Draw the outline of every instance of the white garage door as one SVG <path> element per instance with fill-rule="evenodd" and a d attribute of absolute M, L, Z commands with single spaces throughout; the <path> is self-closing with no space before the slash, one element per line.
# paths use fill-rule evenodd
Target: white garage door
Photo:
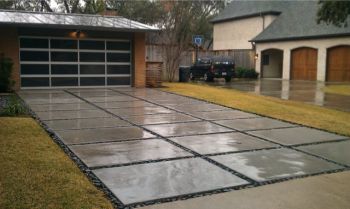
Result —
<path fill-rule="evenodd" d="M 34 88 L 78 87 L 113 86 L 131 86 L 131 44 L 130 40 L 115 40 L 87 39 L 81 40 L 62 38 L 20 37 L 20 54 L 21 84 L 22 88 Z"/>

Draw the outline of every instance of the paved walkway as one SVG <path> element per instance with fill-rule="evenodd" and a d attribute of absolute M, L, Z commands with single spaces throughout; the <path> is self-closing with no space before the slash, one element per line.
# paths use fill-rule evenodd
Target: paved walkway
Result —
<path fill-rule="evenodd" d="M 119 207 L 145 205 L 208 195 L 238 189 L 243 190 L 252 187 L 265 188 L 261 185 L 275 183 L 295 178 L 347 170 L 350 166 L 350 142 L 349 138 L 240 111 L 181 96 L 150 89 L 117 88 L 113 89 L 30 90 L 22 91 L 20 95 L 43 122 L 53 130 L 60 138 L 104 184 L 113 194 Z"/>
<path fill-rule="evenodd" d="M 212 83 L 206 83 L 210 85 L 217 86 L 226 88 L 230 88 L 262 95 L 275 97 L 283 99 L 303 102 L 317 105 L 340 110 L 345 111 L 350 111 L 350 96 L 341 95 L 326 93 L 322 90 L 328 84 L 324 82 L 304 81 L 295 81 L 276 79 L 261 79 L 259 80 L 234 80 L 231 82 L 227 83 L 223 80 L 216 80 Z M 198 82 L 205 82 L 203 81 L 195 81 Z"/>

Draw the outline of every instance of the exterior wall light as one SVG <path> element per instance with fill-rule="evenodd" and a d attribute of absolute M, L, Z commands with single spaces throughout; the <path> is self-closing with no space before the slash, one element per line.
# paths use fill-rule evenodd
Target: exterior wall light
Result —
<path fill-rule="evenodd" d="M 254 58 L 256 61 L 259 57 L 258 53 L 256 53 L 254 57 Z"/>

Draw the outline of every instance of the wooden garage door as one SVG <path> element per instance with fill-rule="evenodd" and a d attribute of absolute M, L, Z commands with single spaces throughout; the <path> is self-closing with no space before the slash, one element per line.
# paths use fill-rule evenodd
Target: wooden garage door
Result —
<path fill-rule="evenodd" d="M 317 74 L 317 50 L 315 49 L 309 48 L 303 47 L 305 48 L 299 48 L 292 51 L 291 58 L 291 79 L 294 80 L 316 80 Z"/>
<path fill-rule="evenodd" d="M 346 81 L 350 81 L 350 46 L 340 46 L 329 49 L 327 53 L 327 81 L 338 81 L 342 82 Z"/>

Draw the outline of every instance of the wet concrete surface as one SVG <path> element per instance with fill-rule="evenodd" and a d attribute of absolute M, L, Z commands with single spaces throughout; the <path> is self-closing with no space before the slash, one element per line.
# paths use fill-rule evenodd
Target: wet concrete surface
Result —
<path fill-rule="evenodd" d="M 234 89 L 251 93 L 275 97 L 283 99 L 303 102 L 335 109 L 343 111 L 350 111 L 350 96 L 341 95 L 326 93 L 323 90 L 324 87 L 328 85 L 334 85 L 338 83 L 331 83 L 311 81 L 293 81 L 277 79 L 260 79 L 258 80 L 234 80 L 231 82 L 227 83 L 222 80 L 215 80 L 215 82 L 210 83 L 206 83 L 207 85 L 218 86 L 223 88 Z M 203 81 L 196 81 L 199 82 Z"/>
<path fill-rule="evenodd" d="M 169 123 L 187 122 L 194 121 L 198 121 L 200 120 L 184 114 L 178 113 L 174 113 L 172 114 L 163 114 L 147 115 L 129 116 L 127 119 L 132 122 L 139 125 L 162 124 Z"/>
<path fill-rule="evenodd" d="M 30 108 L 34 111 L 38 112 L 47 111 L 52 111 L 69 110 L 81 110 L 92 109 L 96 109 L 95 107 L 89 104 L 85 103 L 81 103 L 65 104 L 58 104 L 52 103 L 54 104 L 46 104 L 30 105 Z"/>
<path fill-rule="evenodd" d="M 250 150 L 266 148 L 275 147 L 278 145 L 263 141 L 259 139 L 245 134 L 239 133 L 223 133 L 221 134 L 201 135 L 193 136 L 175 137 L 169 139 L 181 145 L 197 152 L 201 154 L 212 154 L 216 153 L 217 154 L 227 152 L 233 152 L 235 151 Z"/>
<path fill-rule="evenodd" d="M 232 119 L 247 118 L 260 117 L 254 114 L 248 113 L 242 111 L 234 110 L 226 110 L 224 111 L 220 111 L 202 112 L 192 112 L 191 115 L 207 120 L 217 120 Z"/>
<path fill-rule="evenodd" d="M 122 202 L 127 204 L 149 200 L 203 191 L 232 186 L 247 184 L 246 181 L 199 158 L 188 159 L 138 165 L 112 168 L 107 168 L 93 171 L 98 177 L 108 185 L 114 194 L 120 198 Z"/>
<path fill-rule="evenodd" d="M 75 110 L 57 111 L 53 111 L 37 112 L 37 115 L 43 120 L 50 120 L 67 119 L 86 118 L 97 118 L 110 117 L 110 115 L 101 110 L 96 109 L 88 110 L 84 110 L 86 109 L 82 110 Z"/>
<path fill-rule="evenodd" d="M 321 175 L 299 179 L 253 188 L 229 192 L 213 195 L 166 203 L 142 207 L 142 209 L 234 209 L 318 209 L 348 209 L 350 204 L 350 188 L 347 182 L 350 182 L 350 171 L 344 172 Z"/>
<path fill-rule="evenodd" d="M 92 119 L 88 118 L 80 119 L 57 120 L 53 120 L 47 121 L 45 123 L 54 130 L 59 130 L 80 129 L 97 128 L 112 127 L 127 126 L 131 126 L 131 124 L 125 121 L 112 117 L 107 117 L 105 118 L 96 118 Z"/>
<path fill-rule="evenodd" d="M 62 137 L 63 141 L 67 144 L 78 144 L 100 142 L 120 141 L 124 140 L 137 139 L 154 138 L 155 136 L 148 132 L 136 127 L 120 127 L 116 128 L 106 128 L 86 129 L 76 130 L 56 131 Z"/>
<path fill-rule="evenodd" d="M 166 108 L 160 107 L 138 107 L 134 108 L 124 108 L 110 109 L 106 109 L 109 111 L 117 115 L 122 116 L 128 117 L 129 116 L 141 115 L 158 114 L 164 114 L 175 113 L 175 112 Z"/>
<path fill-rule="evenodd" d="M 282 149 L 265 150 L 261 151 L 216 156 L 210 158 L 221 163 L 235 170 L 239 170 L 239 172 L 257 181 L 263 181 L 302 175 L 317 173 L 329 170 L 344 168 L 339 166 L 311 156 L 292 150 L 282 148 Z"/>
<path fill-rule="evenodd" d="M 260 117 L 262 118 L 237 119 L 235 120 L 228 120 L 214 121 L 217 123 L 237 130 L 244 131 L 251 130 L 266 129 L 270 129 L 287 127 L 291 127 L 296 126 L 296 125 L 276 120 L 268 118 Z"/>
<path fill-rule="evenodd" d="M 180 136 L 189 135 L 206 134 L 210 133 L 229 132 L 233 130 L 231 130 L 223 127 L 212 123 L 206 122 L 192 122 L 188 123 L 182 123 L 170 124 L 152 125 L 148 125 L 144 126 L 145 128 L 163 136 Z"/>
<path fill-rule="evenodd" d="M 223 191 L 220 189 L 249 183 L 242 179 L 252 178 L 251 182 L 277 179 L 327 171 L 340 167 L 322 159 L 287 148 L 281 149 L 279 143 L 290 146 L 329 141 L 335 142 L 325 144 L 296 147 L 324 158 L 347 164 L 349 156 L 345 153 L 348 145 L 337 141 L 346 137 L 303 127 L 290 128 L 291 124 L 220 106 L 189 98 L 160 91 L 155 89 L 115 88 L 111 89 L 78 89 L 56 90 L 26 90 L 19 93 L 45 124 L 57 134 L 61 139 L 99 178 L 124 204 L 170 197 L 175 200 L 191 197 L 195 192 L 204 195 Z M 207 159 L 207 154 L 220 160 L 224 164 L 218 164 Z M 233 168 L 241 175 L 234 172 L 227 172 Z M 261 131 L 250 131 L 248 130 L 270 129 Z M 334 155 L 335 151 L 341 154 Z"/>
<path fill-rule="evenodd" d="M 152 139 L 148 140 L 141 140 L 121 142 L 105 143 L 98 144 L 80 145 L 75 145 L 70 147 L 78 156 L 86 164 L 90 167 L 103 166 L 117 164 L 122 164 L 136 162 L 140 161 L 155 160 L 169 158 L 181 157 L 188 156 L 192 156 L 191 154 L 169 143 L 159 139 Z"/>
<path fill-rule="evenodd" d="M 292 127 L 294 128 L 272 129 L 268 130 L 252 131 L 249 132 L 250 134 L 270 140 L 284 145 L 293 145 L 310 143 L 317 142 L 322 142 L 327 141 L 338 140 L 347 138 L 347 137 L 334 134 L 310 128 L 302 127 Z"/>
<path fill-rule="evenodd" d="M 317 155 L 334 161 L 340 163 L 344 165 L 350 166 L 350 141 L 349 140 L 345 141 L 336 143 L 327 143 L 315 145 L 298 147 L 298 149 Z"/>

